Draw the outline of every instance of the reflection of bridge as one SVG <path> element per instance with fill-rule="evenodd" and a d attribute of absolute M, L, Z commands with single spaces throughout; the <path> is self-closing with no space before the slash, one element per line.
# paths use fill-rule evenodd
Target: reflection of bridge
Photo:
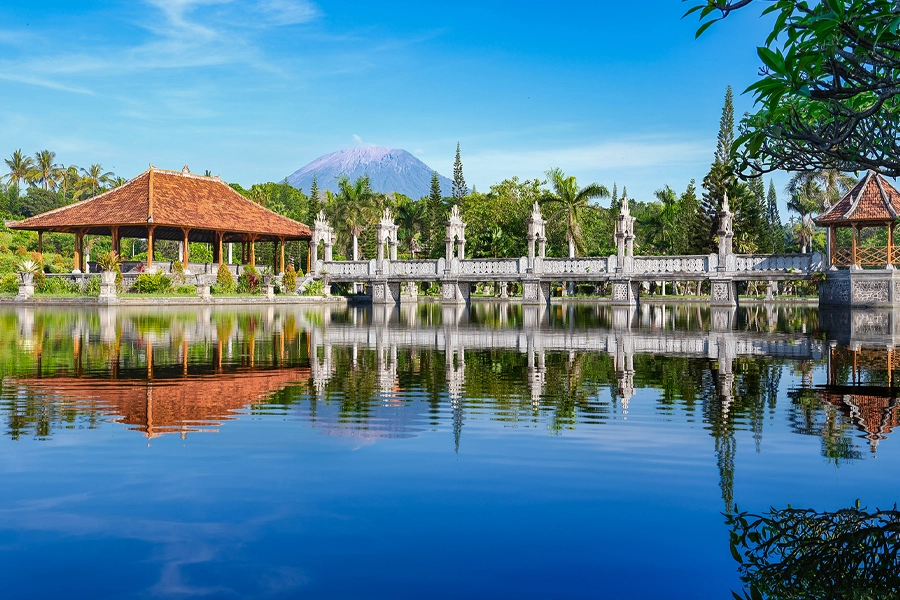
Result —
<path fill-rule="evenodd" d="M 333 347 L 351 347 L 355 356 L 360 349 L 375 349 L 377 369 L 383 393 L 389 393 L 396 381 L 398 348 L 432 348 L 445 352 L 447 389 L 452 400 L 460 400 L 465 379 L 465 350 L 505 349 L 523 353 L 527 356 L 528 378 L 533 401 L 538 401 L 543 390 L 546 352 L 603 352 L 615 357 L 618 390 L 626 403 L 634 392 L 634 354 L 649 354 L 703 358 L 718 362 L 718 381 L 723 402 L 731 402 L 734 379 L 733 360 L 744 357 L 769 357 L 794 360 L 821 360 L 825 353 L 825 343 L 803 334 L 737 332 L 732 330 L 736 308 L 713 308 L 713 331 L 668 331 L 632 329 L 637 310 L 627 307 L 615 307 L 611 329 L 554 329 L 547 326 L 547 311 L 540 307 L 525 307 L 523 328 L 508 329 L 500 328 L 463 325 L 465 308 L 448 306 L 443 309 L 443 327 L 418 327 L 414 321 L 404 328 L 401 322 L 402 315 L 415 319 L 415 312 L 374 306 L 371 322 L 363 322 L 361 310 L 354 311 L 351 323 L 332 323 L 310 329 L 312 379 L 317 390 L 323 391 L 335 370 L 332 357 Z"/>
<path fill-rule="evenodd" d="M 770 295 L 775 281 L 804 279 L 824 267 L 820 254 L 768 255 L 733 254 L 733 217 L 726 198 L 719 216 L 719 250 L 717 254 L 681 256 L 633 256 L 635 218 L 630 216 L 627 198 L 623 200 L 616 233 L 617 255 L 606 257 L 546 258 L 545 222 L 536 204 L 528 221 L 528 257 L 518 258 L 465 259 L 465 226 L 455 206 L 446 225 L 446 256 L 435 260 L 397 260 L 397 228 L 388 210 L 376 228 L 377 257 L 370 260 L 333 261 L 332 256 L 333 230 L 320 214 L 312 230 L 311 255 L 315 257 L 315 275 L 329 283 L 369 282 L 373 303 L 386 304 L 417 299 L 416 282 L 439 282 L 442 287 L 441 299 L 446 303 L 467 303 L 473 284 L 479 282 L 500 282 L 502 298 L 507 296 L 507 283 L 521 282 L 525 304 L 549 303 L 551 282 L 586 282 L 611 284 L 613 304 L 634 306 L 638 301 L 641 282 L 708 281 L 710 285 L 710 303 L 717 306 L 735 306 L 737 301 L 735 283 L 739 281 L 768 281 Z M 318 260 L 318 245 L 324 243 L 324 260 Z M 385 256 L 385 244 L 390 250 Z"/>

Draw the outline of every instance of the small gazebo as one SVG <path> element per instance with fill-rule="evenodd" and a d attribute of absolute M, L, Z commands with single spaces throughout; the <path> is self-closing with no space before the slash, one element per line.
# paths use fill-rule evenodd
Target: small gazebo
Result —
<path fill-rule="evenodd" d="M 899 260 L 894 247 L 894 230 L 900 214 L 900 192 L 881 175 L 870 170 L 841 200 L 830 207 L 814 220 L 815 224 L 828 229 L 827 246 L 827 265 L 831 268 L 846 267 L 853 269 L 872 267 L 883 269 L 893 265 Z M 886 228 L 886 239 L 884 244 L 861 244 L 861 231 L 865 228 Z M 850 232 L 849 248 L 844 238 L 844 246 L 839 245 L 838 229 L 849 228 Z"/>
<path fill-rule="evenodd" d="M 218 177 L 209 177 L 192 174 L 186 166 L 180 172 L 160 169 L 151 165 L 149 169 L 121 186 L 89 199 L 8 224 L 10 229 L 38 231 L 38 251 L 42 253 L 42 235 L 45 231 L 75 234 L 75 269 L 85 272 L 84 235 L 112 236 L 112 249 L 119 253 L 121 238 L 146 239 L 148 243 L 147 266 L 152 267 L 155 240 L 171 240 L 183 243 L 182 264 L 187 268 L 189 260 L 189 241 L 213 244 L 213 263 L 222 263 L 223 243 L 242 243 L 241 262 L 255 265 L 255 242 L 269 242 L 280 245 L 279 271 L 284 272 L 284 244 L 289 241 L 311 240 L 311 232 L 307 226 L 271 211 L 241 195 Z"/>

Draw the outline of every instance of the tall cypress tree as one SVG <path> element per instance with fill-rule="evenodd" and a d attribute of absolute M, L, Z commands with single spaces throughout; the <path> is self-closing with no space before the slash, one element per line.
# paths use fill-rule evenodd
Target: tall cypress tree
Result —
<path fill-rule="evenodd" d="M 614 182 L 612 190 L 610 206 L 611 213 L 614 215 L 618 215 L 619 209 L 620 208 L 617 187 L 616 183 Z"/>
<path fill-rule="evenodd" d="M 784 230 L 777 202 L 777 195 L 773 180 L 770 180 L 767 197 L 767 212 L 768 220 L 771 230 L 771 236 L 773 244 L 772 251 L 779 254 L 784 252 Z"/>
<path fill-rule="evenodd" d="M 436 205 L 442 201 L 442 194 L 439 177 L 437 171 L 433 171 L 431 181 L 429 200 L 432 203 Z"/>
<path fill-rule="evenodd" d="M 463 174 L 463 167 L 460 152 L 460 145 L 458 141 L 453 170 L 453 186 L 452 191 L 453 197 L 456 203 L 460 202 L 462 198 L 469 194 Z"/>
<path fill-rule="evenodd" d="M 679 229 L 683 234 L 677 237 L 676 249 L 676 253 L 683 254 L 691 254 L 697 252 L 705 251 L 705 249 L 695 250 L 691 245 L 692 241 L 689 233 L 697 218 L 697 213 L 699 209 L 699 203 L 696 192 L 696 184 L 693 178 L 689 183 L 685 191 L 681 194 L 679 202 L 679 213 L 678 225 Z"/>
<path fill-rule="evenodd" d="M 718 212 L 725 196 L 735 179 L 734 165 L 730 156 L 734 140 L 734 119 L 733 96 L 730 84 L 726 91 L 725 100 L 720 121 L 717 147 L 709 173 L 703 178 L 704 195 L 692 230 L 693 240 L 692 246 L 699 251 L 713 252 L 717 248 L 714 239 L 718 224 Z"/>
<path fill-rule="evenodd" d="M 319 191 L 317 183 L 317 174 L 314 172 L 312 183 L 310 188 L 309 203 L 309 209 L 310 217 L 309 222 L 313 222 L 316 218 L 321 209 L 321 205 L 319 201 Z"/>

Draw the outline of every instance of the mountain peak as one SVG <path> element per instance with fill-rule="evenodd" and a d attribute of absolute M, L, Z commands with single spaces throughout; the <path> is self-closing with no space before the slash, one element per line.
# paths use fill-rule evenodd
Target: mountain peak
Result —
<path fill-rule="evenodd" d="M 416 199 L 426 196 L 430 193 L 431 179 L 433 170 L 427 165 L 410 153 L 402 149 L 392 149 L 384 147 L 356 147 L 335 152 L 321 156 L 285 178 L 289 184 L 308 192 L 315 174 L 319 189 L 337 192 L 337 179 L 344 174 L 352 180 L 368 174 L 373 191 L 384 193 L 397 192 Z M 453 184 L 446 177 L 440 176 L 442 195 L 449 196 Z"/>

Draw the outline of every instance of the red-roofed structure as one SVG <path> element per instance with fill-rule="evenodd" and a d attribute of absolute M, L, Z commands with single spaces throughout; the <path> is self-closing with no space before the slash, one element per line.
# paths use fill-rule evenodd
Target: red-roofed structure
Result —
<path fill-rule="evenodd" d="M 194 175 L 185 167 L 181 172 L 165 170 L 152 167 L 121 186 L 89 199 L 8 224 L 11 229 L 51 232 L 73 233 L 76 237 L 75 254 L 76 269 L 85 270 L 83 246 L 84 235 L 110 235 L 113 240 L 113 249 L 118 252 L 120 238 L 148 239 L 148 266 L 152 266 L 154 241 L 159 239 L 181 241 L 184 245 L 183 263 L 187 266 L 189 258 L 189 241 L 213 244 L 213 262 L 221 262 L 223 242 L 240 242 L 246 247 L 245 259 L 251 264 L 255 263 L 255 241 L 266 241 L 281 244 L 280 270 L 284 271 L 284 242 L 312 239 L 309 227 L 271 211 L 239 194 L 219 178 Z"/>
<path fill-rule="evenodd" d="M 828 227 L 828 266 L 848 266 L 852 268 L 871 267 L 883 268 L 894 263 L 898 258 L 894 249 L 894 229 L 900 214 L 900 192 L 882 176 L 870 170 L 842 199 L 830 207 L 814 220 L 817 226 Z M 887 246 L 860 245 L 860 230 L 872 227 L 887 227 Z M 837 233 L 838 228 L 851 228 L 851 248 L 838 248 Z"/>

